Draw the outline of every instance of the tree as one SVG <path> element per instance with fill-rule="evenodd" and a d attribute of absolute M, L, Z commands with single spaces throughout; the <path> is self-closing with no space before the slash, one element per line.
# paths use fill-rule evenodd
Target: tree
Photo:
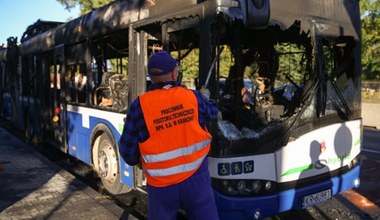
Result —
<path fill-rule="evenodd" d="M 380 80 L 380 25 L 380 0 L 360 0 L 360 4 L 362 28 L 362 65 L 363 79 L 375 79 Z"/>
<path fill-rule="evenodd" d="M 76 6 L 77 5 L 79 5 L 80 9 L 82 15 L 87 13 L 95 9 L 115 1 L 116 0 L 56 0 L 60 3 L 68 10 L 69 10 Z"/>

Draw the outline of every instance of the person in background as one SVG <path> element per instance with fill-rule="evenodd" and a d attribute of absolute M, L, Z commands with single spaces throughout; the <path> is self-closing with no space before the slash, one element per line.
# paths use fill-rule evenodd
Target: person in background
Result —
<path fill-rule="evenodd" d="M 209 93 L 208 88 L 201 91 L 187 89 L 179 85 L 177 81 L 179 70 L 176 60 L 166 51 L 160 51 L 150 57 L 147 67 L 152 83 L 147 92 L 136 98 L 129 108 L 121 137 L 119 141 L 119 148 L 120 154 L 128 165 L 137 165 L 141 163 L 147 181 L 148 201 L 148 219 L 173 220 L 177 219 L 178 208 L 182 207 L 185 211 L 188 219 L 205 219 L 209 220 L 218 219 L 217 210 L 211 184 L 211 180 L 208 168 L 208 154 L 212 138 L 206 127 L 206 123 L 217 118 L 218 111 L 214 101 L 208 99 Z"/>

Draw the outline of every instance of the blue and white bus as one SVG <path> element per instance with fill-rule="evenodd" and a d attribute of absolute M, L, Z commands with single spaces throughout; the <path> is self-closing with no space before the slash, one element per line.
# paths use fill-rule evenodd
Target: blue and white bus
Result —
<path fill-rule="evenodd" d="M 146 183 L 141 168 L 128 166 L 119 155 L 117 142 L 123 129 L 124 119 L 131 101 L 145 91 L 150 82 L 147 76 L 146 66 L 149 56 L 159 50 L 168 50 L 182 66 L 181 81 L 189 87 L 198 89 L 205 84 L 211 90 L 211 98 L 216 101 L 222 117 L 208 126 L 213 138 L 210 154 L 210 172 L 220 219 L 259 219 L 289 210 L 303 209 L 328 200 L 337 194 L 360 185 L 360 156 L 362 137 L 361 102 L 361 56 L 359 0 L 318 1 L 304 0 L 178 0 L 126 1 L 114 2 L 66 23 L 39 21 L 28 27 L 19 44 L 15 43 L 0 50 L 1 92 L 1 116 L 24 132 L 27 139 L 33 142 L 44 141 L 92 166 L 107 191 L 112 194 L 122 194 L 135 190 L 146 194 Z"/>

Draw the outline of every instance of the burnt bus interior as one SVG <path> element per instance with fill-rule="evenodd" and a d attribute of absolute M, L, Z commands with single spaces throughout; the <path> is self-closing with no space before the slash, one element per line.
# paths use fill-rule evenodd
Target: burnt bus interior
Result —
<path fill-rule="evenodd" d="M 65 98 L 68 104 L 83 106 L 89 106 L 106 110 L 125 113 L 128 105 L 128 89 L 127 74 L 128 40 L 126 37 L 128 32 L 121 31 L 99 38 L 95 38 L 89 42 L 85 41 L 74 45 L 69 45 L 65 47 L 66 63 L 66 73 L 63 79 L 66 84 Z"/>
<path fill-rule="evenodd" d="M 158 45 L 171 52 L 182 66 L 182 73 L 185 77 L 189 75 L 196 76 L 196 90 L 205 84 L 212 57 L 216 57 L 216 66 L 211 72 L 211 79 L 208 86 L 211 92 L 211 98 L 215 100 L 223 119 L 210 125 L 213 136 L 211 156 L 228 156 L 249 155 L 273 152 L 295 138 L 321 126 L 354 118 L 360 116 L 360 99 L 359 90 L 360 71 L 358 71 L 357 55 L 359 50 L 356 44 L 357 36 L 323 36 L 317 24 L 296 20 L 290 25 L 285 27 L 273 22 L 263 28 L 250 28 L 240 20 L 228 19 L 228 15 L 221 13 L 214 18 L 202 18 L 194 15 L 185 16 L 159 23 L 154 23 L 137 28 L 137 30 L 146 32 L 150 37 L 147 48 L 153 48 Z M 218 58 L 217 53 L 224 48 Z"/>
<path fill-rule="evenodd" d="M 29 26 L 23 35 L 19 46 L 16 38 L 10 38 L 7 48 L 1 48 L 1 97 L 6 97 L 10 106 L 2 109 L 2 118 L 6 117 L 15 126 L 25 132 L 25 138 L 29 141 L 39 142 L 43 140 L 67 152 L 67 146 L 64 146 L 66 130 L 75 129 L 64 126 L 67 120 L 66 115 L 60 115 L 59 109 L 62 105 L 66 109 L 67 105 L 82 106 L 89 106 L 111 111 L 125 113 L 128 105 L 128 83 L 127 79 L 128 47 L 128 29 L 124 29 L 105 36 L 100 36 L 89 42 L 81 39 L 83 32 L 69 33 L 66 29 L 78 29 L 83 18 L 81 17 L 69 23 L 53 22 L 40 20 Z M 51 45 L 54 40 L 57 45 Z"/>
<path fill-rule="evenodd" d="M 93 95 L 93 104 L 103 108 L 109 108 L 118 112 L 126 112 L 128 105 L 128 83 L 127 76 L 128 48 L 128 30 L 124 30 L 106 37 L 107 38 L 94 40 L 91 50 L 93 63 L 94 83 L 95 88 Z"/>

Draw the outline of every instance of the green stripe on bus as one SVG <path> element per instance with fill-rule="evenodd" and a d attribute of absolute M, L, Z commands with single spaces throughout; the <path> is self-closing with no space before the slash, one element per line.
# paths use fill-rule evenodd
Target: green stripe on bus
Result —
<path fill-rule="evenodd" d="M 362 140 L 361 142 L 361 138 L 358 138 L 357 141 L 356 141 L 354 146 L 358 146 L 359 145 L 360 147 Z"/>
<path fill-rule="evenodd" d="M 313 164 L 308 165 L 304 166 L 291 169 L 282 174 L 281 176 L 285 176 L 297 173 L 299 173 L 310 170 L 313 168 Z"/>
<path fill-rule="evenodd" d="M 119 124 L 119 126 L 118 130 L 120 134 L 122 133 L 124 126 L 124 124 Z"/>

